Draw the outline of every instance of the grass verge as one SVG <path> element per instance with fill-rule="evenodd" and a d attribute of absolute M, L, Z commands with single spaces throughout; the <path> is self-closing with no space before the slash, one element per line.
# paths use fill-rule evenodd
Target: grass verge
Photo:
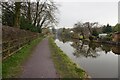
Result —
<path fill-rule="evenodd" d="M 71 61 L 71 60 L 59 47 L 55 44 L 53 39 L 51 38 L 49 38 L 49 43 L 51 50 L 53 60 L 58 74 L 60 75 L 60 78 L 87 78 L 87 76 L 84 70 L 81 69 L 77 67 L 77 65 Z"/>
<path fill-rule="evenodd" d="M 14 78 L 18 76 L 22 70 L 22 65 L 24 62 L 25 61 L 26 61 L 32 52 L 32 48 L 33 50 L 34 48 L 43 38 L 44 37 L 39 37 L 41 38 L 36 39 L 31 42 L 29 43 L 31 44 L 26 44 L 23 48 L 16 53 L 6 59 L 2 61 L 2 77 L 5 78 Z"/>

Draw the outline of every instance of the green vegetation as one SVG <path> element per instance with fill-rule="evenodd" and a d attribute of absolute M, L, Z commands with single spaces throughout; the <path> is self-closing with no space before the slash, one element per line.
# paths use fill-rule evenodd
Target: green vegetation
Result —
<path fill-rule="evenodd" d="M 39 28 L 37 27 L 36 27 L 24 18 L 24 17 L 23 15 L 20 19 L 20 29 L 31 30 L 29 31 L 35 32 L 39 32 L 40 33 L 41 32 Z"/>
<path fill-rule="evenodd" d="M 113 31 L 116 32 L 120 32 L 120 24 L 116 24 L 113 28 Z"/>
<path fill-rule="evenodd" d="M 105 24 L 103 28 L 102 27 L 102 32 L 105 33 L 111 33 L 112 32 L 112 28 L 108 23 L 106 27 Z"/>
<path fill-rule="evenodd" d="M 41 33 L 42 29 L 43 28 L 53 26 L 58 23 L 57 16 L 56 18 L 56 13 L 58 10 L 58 8 L 54 1 L 48 0 L 42 0 L 44 1 L 38 0 L 34 2 L 31 2 L 28 0 L 28 2 L 20 2 L 10 1 L 12 0 L 5 2 L 1 2 L 2 10 L 2 25 L 6 25 L 7 26 L 19 28 L 32 31 L 33 32 L 37 32 Z"/>
<path fill-rule="evenodd" d="M 39 38 L 33 41 L 28 44 L 27 44 L 20 50 L 16 53 L 12 55 L 13 56 L 6 58 L 8 59 L 3 60 L 2 67 L 2 74 L 3 78 L 10 78 L 17 77 L 21 71 L 22 69 L 22 65 L 25 60 L 30 56 L 31 50 L 44 38 L 42 37 Z"/>
<path fill-rule="evenodd" d="M 83 36 L 81 35 L 78 37 L 81 39 L 83 39 Z"/>
<path fill-rule="evenodd" d="M 99 34 L 95 28 L 94 28 L 92 32 L 92 35 L 96 37 L 98 37 Z"/>
<path fill-rule="evenodd" d="M 64 53 L 63 52 L 63 51 L 59 49 L 61 48 L 58 48 L 56 44 L 55 44 L 53 39 L 51 38 L 50 37 L 49 41 L 52 54 L 52 57 L 55 64 L 55 66 L 57 70 L 57 71 L 61 78 L 85 78 L 86 76 L 85 71 L 81 70 L 83 69 L 78 68 L 76 64 L 72 62 L 68 56 Z"/>
<path fill-rule="evenodd" d="M 105 38 L 106 41 L 112 41 L 112 33 L 108 34 Z"/>

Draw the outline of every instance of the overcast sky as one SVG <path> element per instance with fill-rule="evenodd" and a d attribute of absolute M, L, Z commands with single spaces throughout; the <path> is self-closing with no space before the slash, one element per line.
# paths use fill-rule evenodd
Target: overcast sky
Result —
<path fill-rule="evenodd" d="M 93 2 L 95 1 L 91 2 L 87 2 L 71 1 L 72 2 L 68 1 L 64 2 L 66 1 L 61 2 L 63 1 L 57 3 L 60 4 L 59 10 L 60 12 L 59 19 L 60 23 L 59 23 L 58 27 L 72 27 L 74 24 L 75 23 L 79 21 L 85 22 L 89 21 L 90 22 L 99 22 L 101 24 L 105 24 L 109 23 L 111 25 L 116 25 L 114 24 L 118 23 L 118 4 L 117 0 L 116 2 Z"/>
<path fill-rule="evenodd" d="M 118 1 L 120 0 L 53 0 L 58 3 L 56 4 L 60 4 L 59 9 L 60 12 L 59 17 L 59 23 L 58 27 L 72 27 L 75 23 L 79 21 L 84 22 L 99 22 L 99 24 L 104 25 L 106 25 L 108 22 L 111 25 L 116 25 L 114 24 L 118 23 Z M 15 0 L 17 1 L 19 0 Z M 31 0 L 33 1 L 35 0 Z M 120 23 L 120 20 L 119 21 Z"/>

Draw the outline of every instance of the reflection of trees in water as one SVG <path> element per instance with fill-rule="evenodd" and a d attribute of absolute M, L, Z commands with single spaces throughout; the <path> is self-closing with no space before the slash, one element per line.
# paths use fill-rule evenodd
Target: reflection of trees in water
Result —
<path fill-rule="evenodd" d="M 63 37 L 59 36 L 57 38 L 64 43 L 72 40 L 71 39 L 70 37 L 61 36 Z"/>
<path fill-rule="evenodd" d="M 111 51 L 115 54 L 120 55 L 120 49 L 119 51 L 120 47 L 120 46 L 111 45 L 107 45 L 107 43 L 105 46 L 105 44 L 101 46 L 101 48 L 104 52 L 105 51 L 106 54 L 110 52 Z"/>
<path fill-rule="evenodd" d="M 107 54 L 111 51 L 116 54 L 119 55 L 120 53 L 120 49 L 119 51 L 120 47 L 120 46 L 109 45 L 105 44 L 96 43 L 88 42 L 84 42 L 76 39 L 72 39 L 69 37 L 62 37 L 58 36 L 58 39 L 64 43 L 69 41 L 74 43 L 71 44 L 71 46 L 75 48 L 75 52 L 72 54 L 75 55 L 77 57 L 83 56 L 84 57 L 91 57 L 95 58 L 99 56 L 100 55 L 96 52 L 100 52 L 101 50 L 105 52 Z"/>
<path fill-rule="evenodd" d="M 64 43 L 69 41 L 69 39 L 65 38 L 60 38 L 58 39 Z"/>
<path fill-rule="evenodd" d="M 116 53 L 114 54 L 120 55 L 120 46 L 112 46 L 111 48 L 113 53 Z"/>
<path fill-rule="evenodd" d="M 101 49 L 104 51 L 105 51 L 106 54 L 111 51 L 111 46 L 107 45 L 101 45 Z"/>
<path fill-rule="evenodd" d="M 74 53 L 73 54 L 74 56 L 79 57 L 87 57 L 85 58 L 90 57 L 95 58 L 99 56 L 98 52 L 102 51 L 101 50 L 105 52 L 107 54 L 111 51 L 115 54 L 120 55 L 120 49 L 119 51 L 120 47 L 120 46 L 107 45 L 98 43 L 92 43 L 92 42 L 85 44 L 85 42 L 81 42 L 80 41 L 76 42 L 72 42 L 74 43 L 70 46 L 72 46 L 76 49 Z"/>
<path fill-rule="evenodd" d="M 81 42 L 77 41 L 79 42 L 72 42 L 74 43 L 70 46 L 72 46 L 76 49 L 74 53 L 72 54 L 75 55 L 77 57 L 82 57 L 80 56 L 84 57 L 88 58 L 86 57 L 91 57 L 95 58 L 100 55 L 98 54 L 97 53 L 97 49 L 96 48 L 100 46 L 98 45 L 96 45 L 92 43 L 85 44 L 85 42 Z"/>
<path fill-rule="evenodd" d="M 94 43 L 90 42 L 92 43 L 88 43 L 86 44 L 85 42 L 75 41 L 77 42 L 72 42 L 74 43 L 70 46 L 73 46 L 75 48 L 75 52 L 73 54 L 74 56 L 79 57 L 87 57 L 85 58 L 90 57 L 95 58 L 99 56 L 100 54 L 97 53 L 101 51 L 101 50 L 105 52 L 107 54 L 111 51 L 115 54 L 119 55 L 120 53 L 120 49 L 119 51 L 120 47 L 120 46 L 109 45 L 105 45 L 104 43 L 104 45 L 99 43 Z"/>

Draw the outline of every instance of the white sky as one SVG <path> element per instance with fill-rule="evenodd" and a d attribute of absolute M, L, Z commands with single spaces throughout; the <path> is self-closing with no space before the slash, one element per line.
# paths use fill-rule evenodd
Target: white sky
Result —
<path fill-rule="evenodd" d="M 109 2 L 105 1 L 107 2 L 101 2 L 98 0 L 98 2 L 96 2 L 92 0 L 91 1 L 91 3 L 89 0 L 89 2 L 86 0 L 84 2 L 76 0 L 66 0 L 62 1 L 64 0 L 57 1 L 59 0 L 54 0 L 58 2 L 59 5 L 60 3 L 59 11 L 60 9 L 60 14 L 59 16 L 60 20 L 59 20 L 60 22 L 58 26 L 59 28 L 62 27 L 72 27 L 76 22 L 80 21 L 85 22 L 89 21 L 90 22 L 99 22 L 101 24 L 105 24 L 109 23 L 111 25 L 116 25 L 114 24 L 118 23 L 118 1 L 116 0 L 112 1 L 114 0 L 110 0 Z"/>
<path fill-rule="evenodd" d="M 118 23 L 118 1 L 120 0 L 53 0 L 56 2 L 59 4 L 60 4 L 59 11 L 60 9 L 59 22 L 60 22 L 58 26 L 59 27 L 72 27 L 76 22 L 80 21 L 85 22 L 89 21 L 90 22 L 99 22 L 99 24 L 103 24 L 101 25 L 109 23 L 111 25 L 116 25 L 114 24 Z M 20 0 L 15 0 L 18 1 Z M 34 1 L 36 0 L 31 0 Z"/>

